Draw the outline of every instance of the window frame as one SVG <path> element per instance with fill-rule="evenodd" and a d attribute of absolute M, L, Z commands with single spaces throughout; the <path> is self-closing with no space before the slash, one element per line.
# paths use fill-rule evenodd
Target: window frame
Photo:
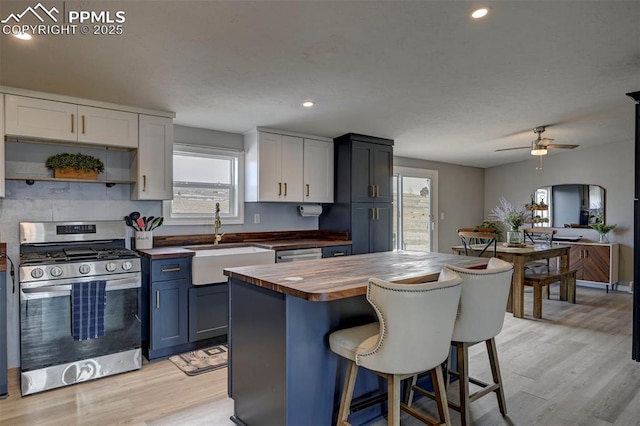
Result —
<path fill-rule="evenodd" d="M 235 198 L 237 206 L 236 215 L 221 214 L 221 220 L 223 224 L 244 224 L 244 201 L 245 197 L 244 178 L 244 152 L 209 146 L 196 145 L 182 143 L 178 144 L 174 144 L 172 153 L 184 153 L 204 157 L 226 157 L 234 160 L 236 167 L 232 174 L 233 181 L 229 192 L 235 192 L 235 197 L 230 194 L 230 201 Z M 172 217 L 172 200 L 163 201 L 162 207 L 165 225 L 214 225 L 214 213 L 212 210 L 211 215 L 192 217 Z M 174 182 L 172 178 L 172 191 Z"/>

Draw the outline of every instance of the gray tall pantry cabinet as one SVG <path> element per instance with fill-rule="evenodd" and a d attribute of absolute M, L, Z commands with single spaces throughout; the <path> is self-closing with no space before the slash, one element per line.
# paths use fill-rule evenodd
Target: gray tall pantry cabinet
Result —
<path fill-rule="evenodd" d="M 350 133 L 334 139 L 335 185 L 335 200 L 333 204 L 325 206 L 325 212 L 319 218 L 319 229 L 346 231 L 350 232 L 352 243 L 352 255 L 392 250 L 392 208 L 393 140 L 358 134 Z"/>

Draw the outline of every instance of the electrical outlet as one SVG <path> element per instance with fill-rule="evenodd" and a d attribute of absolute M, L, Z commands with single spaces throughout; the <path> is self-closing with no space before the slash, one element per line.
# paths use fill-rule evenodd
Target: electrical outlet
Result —
<path fill-rule="evenodd" d="M 260 214 L 254 214 L 254 222 L 255 224 L 259 224 L 260 222 Z"/>

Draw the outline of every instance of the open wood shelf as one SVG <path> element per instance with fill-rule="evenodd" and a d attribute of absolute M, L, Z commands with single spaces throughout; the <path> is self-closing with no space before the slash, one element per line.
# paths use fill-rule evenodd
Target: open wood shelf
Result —
<path fill-rule="evenodd" d="M 4 178 L 10 180 L 24 180 L 27 185 L 33 185 L 37 181 L 64 182 L 96 183 L 104 184 L 108 187 L 111 187 L 117 184 L 134 184 L 136 181 L 126 180 L 88 180 L 84 179 L 64 178 L 55 178 L 47 176 L 40 176 L 18 175 L 9 175 Z"/>

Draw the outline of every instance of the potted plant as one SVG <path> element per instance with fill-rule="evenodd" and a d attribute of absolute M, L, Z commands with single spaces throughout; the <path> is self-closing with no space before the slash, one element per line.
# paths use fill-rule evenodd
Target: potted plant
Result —
<path fill-rule="evenodd" d="M 71 153 L 62 153 L 51 156 L 46 160 L 45 165 L 48 169 L 54 170 L 54 178 L 68 178 L 92 180 L 96 180 L 98 173 L 104 172 L 104 164 L 100 159 L 93 156 L 80 153 L 73 154 Z"/>
<path fill-rule="evenodd" d="M 596 223 L 589 225 L 599 233 L 599 243 L 608 243 L 608 233 L 616 228 L 617 224 L 609 225 L 605 224 L 604 221 L 603 214 L 601 213 L 596 216 Z"/>

